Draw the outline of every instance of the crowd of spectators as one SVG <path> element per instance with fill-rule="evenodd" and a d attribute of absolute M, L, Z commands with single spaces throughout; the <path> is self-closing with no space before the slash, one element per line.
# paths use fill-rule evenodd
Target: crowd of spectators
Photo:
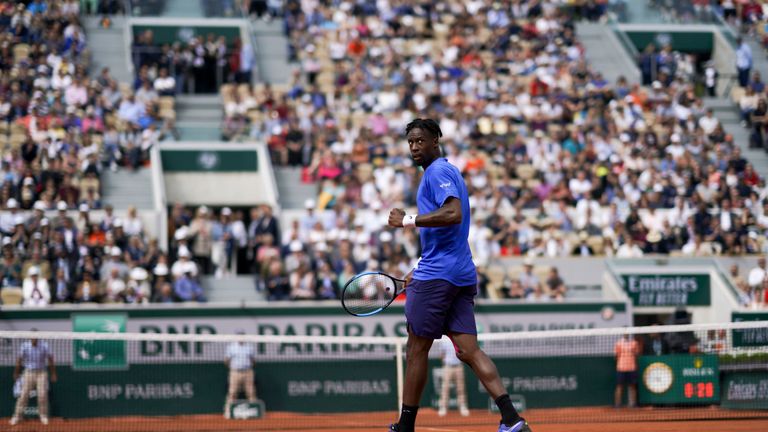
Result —
<path fill-rule="evenodd" d="M 197 266 L 182 252 L 177 260 L 171 264 L 167 255 L 161 251 L 156 240 L 148 237 L 141 218 L 136 209 L 131 206 L 124 217 L 117 217 L 110 205 L 97 215 L 85 204 L 81 204 L 73 216 L 64 201 L 59 202 L 55 212 L 46 212 L 43 206 L 36 205 L 32 212 L 21 211 L 15 198 L 9 198 L 5 205 L 7 210 L 0 213 L 0 229 L 2 233 L 0 267 L 0 296 L 4 304 L 21 304 L 32 307 L 40 307 L 55 303 L 133 303 L 191 301 L 206 301 L 198 279 Z"/>
<path fill-rule="evenodd" d="M 750 269 L 746 276 L 742 274 L 739 265 L 735 263 L 730 266 L 729 270 L 729 274 L 732 284 L 736 287 L 739 297 L 739 302 L 741 306 L 749 308 L 756 308 L 765 307 L 768 303 L 768 274 L 766 266 L 766 259 L 763 257 L 758 258 L 756 266 Z"/>
<path fill-rule="evenodd" d="M 170 259 L 180 259 L 189 255 L 198 265 L 199 274 L 223 278 L 238 274 L 254 275 L 257 289 L 269 300 L 297 300 L 338 299 L 341 289 L 349 279 L 360 272 L 380 270 L 401 278 L 409 271 L 420 254 L 415 231 L 393 230 L 385 225 L 386 213 L 376 205 L 373 212 L 357 212 L 351 207 L 329 212 L 317 212 L 315 201 L 307 201 L 305 212 L 285 229 L 281 229 L 269 205 L 252 208 L 247 216 L 241 210 L 226 208 L 214 210 L 204 206 L 192 210 L 176 203 L 169 216 L 169 233 L 172 237 Z M 526 259 L 520 269 L 480 266 L 479 295 L 533 301 L 562 301 L 566 296 L 566 285 L 555 267 L 547 268 L 535 267 L 532 259 Z M 498 279 L 497 291 L 489 293 L 491 279 Z"/>
<path fill-rule="evenodd" d="M 101 205 L 101 178 L 105 169 L 115 170 L 122 166 L 138 169 L 146 162 L 148 150 L 169 131 L 172 123 L 161 117 L 162 92 L 142 82 L 133 87 L 128 83 L 118 83 L 107 70 L 91 71 L 89 45 L 81 20 L 81 2 L 77 0 L 32 0 L 0 3 L 0 133 L 2 185 L 0 189 L 0 292 L 4 304 L 22 303 L 34 307 L 56 302 L 119 302 L 136 303 L 182 299 L 203 300 L 201 290 L 176 282 L 181 278 L 168 272 L 171 265 L 159 250 L 157 243 L 146 235 L 136 209 L 130 209 L 126 217 L 118 218 L 111 207 Z M 85 2 L 91 13 L 109 14 L 114 1 Z M 95 221 L 94 209 L 101 209 L 104 216 Z"/>
<path fill-rule="evenodd" d="M 611 84 L 585 62 L 582 46 L 574 35 L 572 17 L 555 2 L 474 2 L 405 3 L 374 10 L 343 2 L 331 9 L 312 3 L 288 3 L 285 11 L 289 34 L 302 67 L 285 90 L 263 85 L 244 89 L 228 109 L 256 119 L 247 133 L 268 143 L 276 163 L 303 167 L 305 180 L 318 183 L 317 211 L 341 215 L 343 229 L 356 230 L 354 212 L 413 205 L 418 175 L 402 137 L 404 125 L 415 116 L 439 118 L 446 157 L 463 172 L 468 185 L 474 220 L 470 241 L 480 266 L 497 257 L 591 255 L 637 257 L 652 253 L 694 256 L 765 253 L 767 220 L 765 184 L 711 111 L 706 109 L 691 80 L 690 61 L 663 49 L 668 65 L 658 69 L 648 88 L 621 79 Z M 314 251 L 312 238 L 300 239 L 311 255 Z M 344 243 L 335 241 L 326 246 L 334 252 Z M 396 256 L 388 265 L 405 266 Z M 370 246 L 375 250 L 381 245 L 375 238 Z"/>
<path fill-rule="evenodd" d="M 137 34 L 132 46 L 133 62 L 137 72 L 134 87 L 138 88 L 145 82 L 157 91 L 167 95 L 187 93 L 217 93 L 222 83 L 250 83 L 255 61 L 254 49 L 249 42 L 242 42 L 239 37 L 228 41 L 227 36 L 210 33 L 203 35 L 192 35 L 188 38 L 170 43 L 156 42 L 153 30 L 146 30 Z"/>

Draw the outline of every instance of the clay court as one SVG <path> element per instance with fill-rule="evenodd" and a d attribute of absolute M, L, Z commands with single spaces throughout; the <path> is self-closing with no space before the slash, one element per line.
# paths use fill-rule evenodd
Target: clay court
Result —
<path fill-rule="evenodd" d="M 715 407 L 676 409 L 661 408 L 621 409 L 596 407 L 591 408 L 543 409 L 530 410 L 525 413 L 535 432 L 680 432 L 707 431 L 727 432 L 768 431 L 768 412 L 722 410 Z M 255 420 L 226 420 L 216 415 L 165 417 L 129 417 L 74 420 L 54 418 L 45 430 L 67 432 L 96 432 L 183 431 L 187 432 L 230 431 L 299 431 L 314 430 L 327 432 L 384 431 L 387 424 L 397 416 L 393 411 L 365 413 L 316 415 L 301 415 L 285 413 L 269 413 L 265 419 Z M 460 417 L 455 411 L 442 418 L 437 416 L 436 411 L 428 409 L 419 414 L 418 430 L 425 432 L 487 432 L 493 430 L 498 419 L 497 415 L 475 409 L 469 417 Z M 22 432 L 43 430 L 37 419 L 26 421 L 12 428 L 4 429 Z M 648 418 L 657 419 L 649 423 Z M 6 425 L 7 417 L 1 424 Z"/>

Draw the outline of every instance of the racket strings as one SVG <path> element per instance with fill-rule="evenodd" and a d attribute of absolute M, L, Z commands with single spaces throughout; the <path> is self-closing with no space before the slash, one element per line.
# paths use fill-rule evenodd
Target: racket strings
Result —
<path fill-rule="evenodd" d="M 397 293 L 397 287 L 395 281 L 391 278 L 385 275 L 379 274 L 365 274 L 357 277 L 350 281 L 344 290 L 343 297 L 344 307 L 351 313 L 355 315 L 364 315 L 372 313 L 386 307 L 393 299 Z"/>

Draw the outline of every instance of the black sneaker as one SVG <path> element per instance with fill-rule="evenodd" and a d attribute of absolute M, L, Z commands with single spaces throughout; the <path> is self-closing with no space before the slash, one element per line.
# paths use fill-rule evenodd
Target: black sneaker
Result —
<path fill-rule="evenodd" d="M 400 431 L 399 426 L 398 424 L 391 424 L 388 429 L 388 432 L 398 432 Z"/>

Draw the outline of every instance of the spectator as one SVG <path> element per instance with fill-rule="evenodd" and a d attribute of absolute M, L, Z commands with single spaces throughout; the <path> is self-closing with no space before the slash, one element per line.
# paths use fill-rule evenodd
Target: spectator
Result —
<path fill-rule="evenodd" d="M 749 273 L 747 279 L 747 283 L 749 287 L 753 290 L 757 290 L 762 288 L 763 284 L 767 277 L 768 273 L 766 273 L 766 258 L 762 256 L 757 259 L 757 263 L 756 267 L 752 268 Z"/>
<path fill-rule="evenodd" d="M 545 283 L 548 289 L 548 291 L 551 297 L 556 300 L 562 300 L 566 295 L 566 286 L 563 280 L 560 276 L 557 267 L 551 267 L 549 274 Z"/>
<path fill-rule="evenodd" d="M 634 241 L 632 237 L 628 236 L 626 239 L 626 242 L 619 247 L 616 253 L 616 258 L 641 258 L 644 254 L 642 250 Z"/>
<path fill-rule="evenodd" d="M 175 280 L 173 287 L 175 296 L 181 301 L 189 302 L 193 301 L 200 302 L 206 302 L 203 290 L 199 283 L 193 278 L 193 272 L 191 266 L 185 266 L 182 274 Z"/>
<path fill-rule="evenodd" d="M 307 300 L 316 298 L 316 279 L 306 263 L 302 262 L 295 271 L 291 273 L 289 277 L 290 291 L 290 297 L 294 300 Z"/>
<path fill-rule="evenodd" d="M 153 83 L 153 87 L 156 93 L 160 96 L 175 96 L 177 88 L 177 84 L 175 78 L 168 75 L 168 69 L 163 67 L 159 69 L 159 72 Z"/>
<path fill-rule="evenodd" d="M 669 349 L 667 341 L 658 333 L 652 333 L 647 336 L 646 341 L 642 344 L 643 348 L 643 355 L 651 355 L 656 356 L 665 355 L 669 353 Z"/>
<path fill-rule="evenodd" d="M 93 280 L 93 273 L 90 271 L 84 271 L 81 277 L 81 281 L 79 282 L 75 292 L 73 301 L 76 303 L 84 303 L 99 302 L 103 296 L 97 282 Z"/>
<path fill-rule="evenodd" d="M 736 66 L 738 74 L 739 85 L 742 87 L 747 87 L 753 62 L 751 49 L 748 44 L 743 38 L 739 37 L 737 40 L 736 62 Z"/>
<path fill-rule="evenodd" d="M 157 293 L 153 296 L 152 303 L 172 303 L 180 301 L 173 291 L 173 287 L 170 282 L 165 282 L 160 285 L 160 288 L 155 292 Z"/>
<path fill-rule="evenodd" d="M 29 268 L 27 277 L 24 279 L 22 288 L 23 290 L 23 303 L 25 306 L 40 307 L 49 305 L 51 301 L 51 297 L 50 288 L 46 279 L 40 277 L 40 271 L 38 267 L 33 266 Z"/>
<path fill-rule="evenodd" d="M 177 280 L 187 273 L 192 278 L 196 278 L 198 275 L 198 269 L 196 263 L 190 260 L 191 256 L 189 250 L 185 247 L 179 248 L 178 259 L 171 267 L 171 273 L 176 280 Z"/>
<path fill-rule="evenodd" d="M 533 260 L 530 258 L 526 258 L 523 263 L 524 268 L 523 272 L 520 276 L 519 281 L 522 287 L 526 298 L 532 293 L 537 290 L 541 290 L 541 284 L 539 279 L 533 272 Z"/>
<path fill-rule="evenodd" d="M 274 300 L 288 300 L 290 297 L 290 290 L 289 279 L 284 272 L 282 262 L 277 258 L 273 258 L 265 263 L 263 267 L 265 269 L 262 273 L 262 277 L 266 288 L 267 299 L 271 301 Z"/>

